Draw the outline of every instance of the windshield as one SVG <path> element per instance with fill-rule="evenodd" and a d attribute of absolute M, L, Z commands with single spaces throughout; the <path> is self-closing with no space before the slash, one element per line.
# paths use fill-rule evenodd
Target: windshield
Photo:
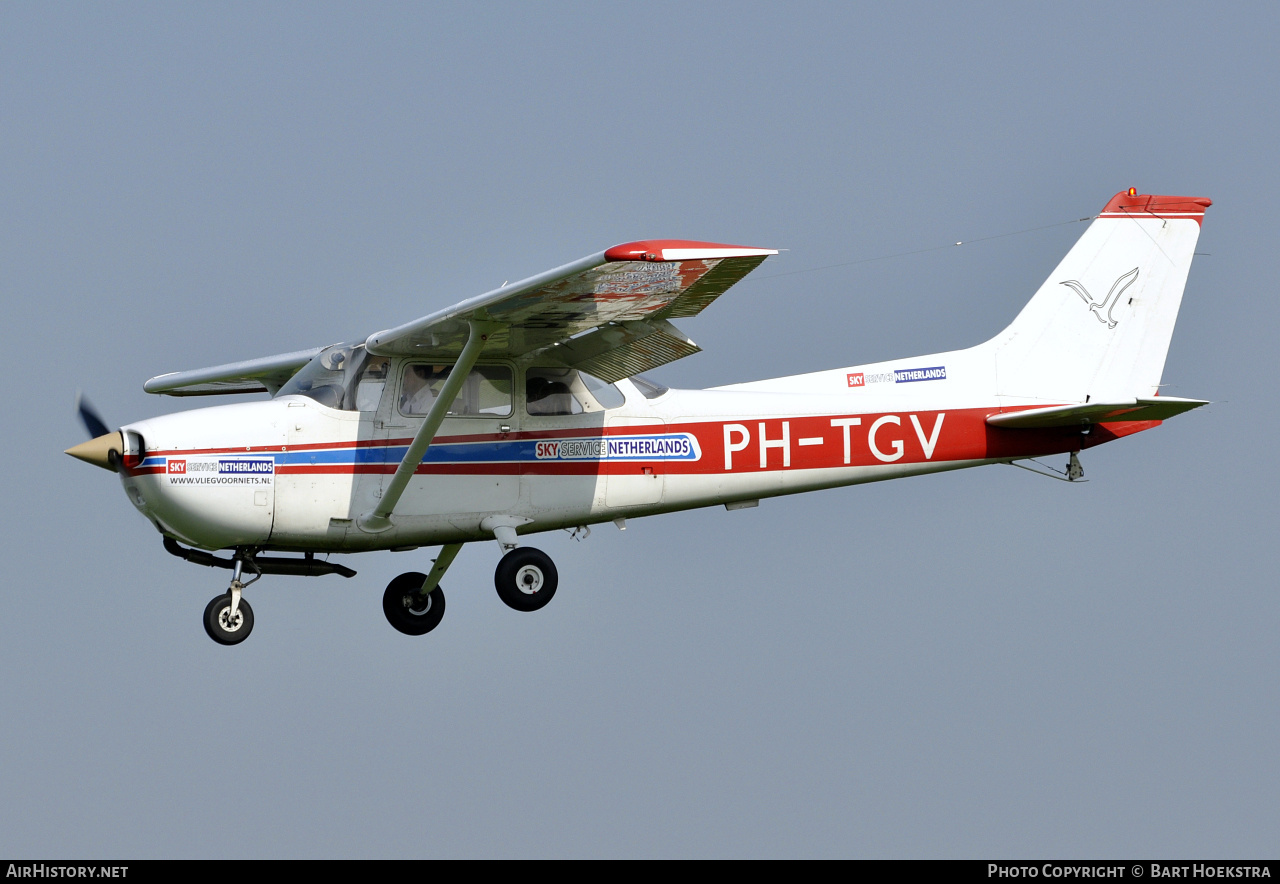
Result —
<path fill-rule="evenodd" d="M 327 407 L 351 411 L 373 411 L 377 409 L 388 374 L 389 362 L 388 357 L 370 356 L 362 345 L 338 344 L 324 349 L 286 383 L 276 396 L 299 395 L 308 397 Z"/>

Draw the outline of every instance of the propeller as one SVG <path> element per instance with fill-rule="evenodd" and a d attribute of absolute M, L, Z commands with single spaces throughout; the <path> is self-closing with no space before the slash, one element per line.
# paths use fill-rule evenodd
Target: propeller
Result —
<path fill-rule="evenodd" d="M 76 407 L 80 417 L 91 439 L 97 438 L 111 432 L 101 417 L 88 400 L 79 390 L 76 399 Z"/>
<path fill-rule="evenodd" d="M 119 467 L 124 446 L 123 436 L 118 432 L 112 432 L 82 393 L 77 392 L 76 407 L 80 418 L 91 440 L 67 449 L 66 453 L 76 458 L 114 472 Z"/>

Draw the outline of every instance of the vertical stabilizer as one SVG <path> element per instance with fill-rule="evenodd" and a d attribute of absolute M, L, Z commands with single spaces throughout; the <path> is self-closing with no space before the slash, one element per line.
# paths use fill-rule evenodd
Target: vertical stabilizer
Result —
<path fill-rule="evenodd" d="M 985 345 L 994 349 L 997 393 L 1006 400 L 1066 403 L 1121 400 L 1156 395 L 1204 213 L 1211 201 L 1204 198 L 1137 194 L 1133 189 L 1114 196 L 1010 326 Z"/>

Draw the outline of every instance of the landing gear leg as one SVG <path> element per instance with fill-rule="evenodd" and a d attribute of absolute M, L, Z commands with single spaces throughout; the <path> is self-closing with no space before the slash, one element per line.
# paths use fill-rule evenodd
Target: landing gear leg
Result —
<path fill-rule="evenodd" d="M 233 577 L 227 593 L 213 599 L 205 609 L 203 621 L 206 632 L 215 642 L 225 645 L 233 645 L 244 641 L 252 631 L 254 620 L 252 608 L 242 597 L 243 589 L 262 577 L 253 562 L 252 553 L 236 552 Z M 245 562 L 255 571 L 255 576 L 246 583 L 240 582 Z"/>

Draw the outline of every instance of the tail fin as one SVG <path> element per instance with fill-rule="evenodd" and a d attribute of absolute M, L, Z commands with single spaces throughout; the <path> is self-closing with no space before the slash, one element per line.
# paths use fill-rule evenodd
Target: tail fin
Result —
<path fill-rule="evenodd" d="M 1204 213 L 1211 201 L 1206 198 L 1140 195 L 1131 189 L 1113 197 L 1011 325 L 985 345 L 994 349 L 997 392 L 1002 397 L 1056 402 L 1116 401 L 1156 395 Z"/>

